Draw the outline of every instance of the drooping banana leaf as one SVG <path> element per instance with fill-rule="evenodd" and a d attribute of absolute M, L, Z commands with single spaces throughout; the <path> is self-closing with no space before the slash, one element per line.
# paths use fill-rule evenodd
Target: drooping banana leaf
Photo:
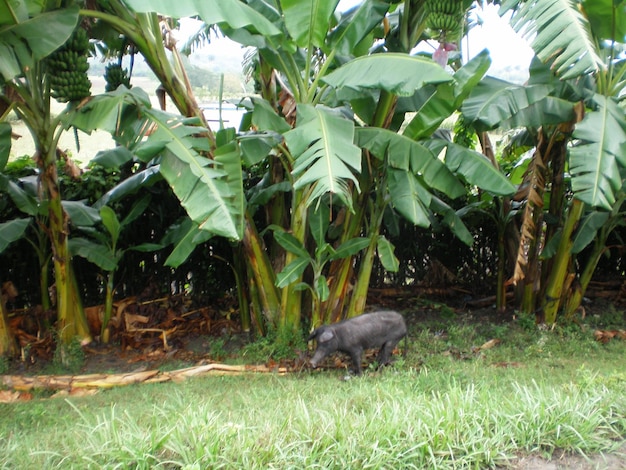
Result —
<path fill-rule="evenodd" d="M 136 192 L 141 188 L 148 187 L 163 179 L 163 177 L 160 172 L 160 168 L 157 164 L 156 166 L 151 166 L 125 179 L 106 193 L 97 201 L 92 205 L 96 208 L 99 208 L 103 206 L 114 202 Z"/>
<path fill-rule="evenodd" d="M 429 93 L 420 93 L 421 90 L 428 91 L 428 88 L 423 88 L 411 98 L 401 98 L 398 103 L 398 109 L 404 111 L 411 111 L 416 113 L 403 132 L 406 137 L 417 140 L 428 137 L 456 110 L 479 82 L 487 71 L 491 63 L 488 51 L 484 50 L 453 74 L 454 82 L 440 84 Z"/>
<path fill-rule="evenodd" d="M 31 17 L 24 17 L 23 12 L 14 23 L 12 15 L 2 17 L 0 21 L 0 75 L 6 82 L 22 74 L 25 67 L 31 67 L 38 61 L 46 57 L 65 43 L 75 28 L 78 21 L 78 14 L 79 10 L 77 6 L 69 7 L 36 14 Z M 8 8 L 12 8 L 17 2 L 8 2 L 8 0 L 0 0 L 0 13 L 3 9 L 8 12 Z"/>
<path fill-rule="evenodd" d="M 426 227 L 430 226 L 430 212 L 428 208 L 431 202 L 432 196 L 429 192 L 412 173 L 404 171 L 388 169 L 388 188 L 393 207 L 408 220 L 417 226 Z"/>
<path fill-rule="evenodd" d="M 584 74 L 596 72 L 604 67 L 604 63 L 596 51 L 596 45 L 590 32 L 588 20 L 578 9 L 578 3 L 570 0 L 530 0 L 522 3 L 516 0 L 507 0 L 502 3 L 499 14 L 503 14 L 514 8 L 511 25 L 518 32 L 522 32 L 524 36 L 530 40 L 530 44 L 538 57 L 544 62 L 554 60 L 554 68 L 556 73 L 564 79 L 577 77 Z"/>
<path fill-rule="evenodd" d="M 8 194 L 17 208 L 22 212 L 31 216 L 36 216 L 45 213 L 45 211 L 41 206 L 40 201 L 35 197 L 34 193 L 29 192 L 27 189 L 22 187 L 14 181 L 4 175 L 0 174 L 0 188 Z"/>
<path fill-rule="evenodd" d="M 557 124 L 571 120 L 573 116 L 573 103 L 549 96 L 552 88 L 544 85 L 520 86 L 487 76 L 472 92 L 463 103 L 461 110 L 466 122 L 471 123 L 480 132 L 495 129 L 510 129 L 518 127 L 538 127 L 549 124 Z"/>
<path fill-rule="evenodd" d="M 590 111 L 576 127 L 573 136 L 583 142 L 570 150 L 570 171 L 572 175 L 572 188 L 577 198 L 591 206 L 611 210 L 616 200 L 616 192 L 620 190 L 623 183 L 620 173 L 620 168 L 626 168 L 626 113 L 612 98 L 596 95 L 593 100 L 599 108 L 595 111 Z"/>
<path fill-rule="evenodd" d="M 395 255 L 395 247 L 384 235 L 379 235 L 377 242 L 377 251 L 378 257 L 381 263 L 386 270 L 390 272 L 397 272 L 399 268 L 399 261 Z"/>
<path fill-rule="evenodd" d="M 124 0 L 126 4 L 134 11 L 140 13 L 156 12 L 177 18 L 193 16 L 198 16 L 207 24 L 223 25 L 233 29 L 246 29 L 267 37 L 280 35 L 280 30 L 270 21 L 245 3 L 237 0 Z"/>
<path fill-rule="evenodd" d="M 181 223 L 170 228 L 160 242 L 161 245 L 166 246 L 170 244 L 174 244 L 174 248 L 164 263 L 164 265 L 176 268 L 185 262 L 198 245 L 207 241 L 212 238 L 213 234 L 199 228 L 197 224 L 193 222 L 190 218 L 186 217 Z"/>
<path fill-rule="evenodd" d="M 399 96 L 410 96 L 419 88 L 429 83 L 443 83 L 452 81 L 452 76 L 430 59 L 397 53 L 388 53 L 384 54 L 376 54 L 357 58 L 347 63 L 323 78 L 324 82 L 337 89 L 337 94 L 340 100 L 345 89 L 347 98 L 354 96 L 354 92 L 360 93 L 361 91 L 374 89 L 387 91 Z"/>
<path fill-rule="evenodd" d="M 74 256 L 80 256 L 95 264 L 100 268 L 106 271 L 112 271 L 116 269 L 119 259 L 107 246 L 82 237 L 75 237 L 70 239 L 68 243 L 70 252 Z"/>
<path fill-rule="evenodd" d="M 434 196 L 433 195 L 431 203 L 430 209 L 439 214 L 443 215 L 442 223 L 449 228 L 454 235 L 465 244 L 471 247 L 474 242 L 474 239 L 472 234 L 465 225 L 458 213 L 442 200 Z"/>
<path fill-rule="evenodd" d="M 382 159 L 387 158 L 390 166 L 399 170 L 409 171 L 422 176 L 424 180 L 429 186 L 442 192 L 454 199 L 466 193 L 465 189 L 458 179 L 435 154 L 427 147 L 407 137 L 385 129 L 370 128 L 356 128 L 356 141 L 358 146 L 369 151 L 378 158 Z"/>
<path fill-rule="evenodd" d="M 220 153 L 224 161 L 220 164 L 200 155 L 195 149 L 206 147 L 206 139 L 198 134 L 203 130 L 196 125 L 195 119 L 176 117 L 154 109 L 145 110 L 146 115 L 157 124 L 157 130 L 149 136 L 160 142 L 166 142 L 166 150 L 163 155 L 160 170 L 172 188 L 193 221 L 197 223 L 201 229 L 235 240 L 240 240 L 243 234 L 243 187 L 238 148 L 233 142 L 216 150 L 216 154 Z M 239 167 L 236 172 L 231 170 L 235 167 Z M 237 165 L 232 164 L 233 160 L 237 161 Z"/>
<path fill-rule="evenodd" d="M 31 221 L 30 217 L 29 218 L 15 219 L 0 224 L 0 254 L 8 247 L 8 245 L 20 239 L 23 235 Z"/>
<path fill-rule="evenodd" d="M 63 208 L 68 214 L 73 224 L 78 226 L 89 227 L 94 225 L 101 219 L 97 209 L 88 205 L 81 201 L 62 201 Z"/>
<path fill-rule="evenodd" d="M 515 186 L 496 168 L 491 163 L 485 156 L 480 153 L 457 144 L 447 141 L 439 139 L 432 139 L 424 142 L 424 145 L 432 151 L 435 155 L 440 155 L 445 148 L 445 164 L 451 172 L 462 175 L 468 183 L 475 185 L 484 190 L 496 195 L 512 195 L 515 191 Z"/>
<path fill-rule="evenodd" d="M 328 54 L 333 48 L 339 55 L 360 55 L 356 49 L 360 42 L 377 26 L 381 24 L 390 5 L 386 2 L 377 0 L 370 0 L 359 3 L 353 11 L 350 11 L 343 15 L 338 25 L 333 29 L 328 38 L 330 43 L 325 46 L 324 51 Z"/>

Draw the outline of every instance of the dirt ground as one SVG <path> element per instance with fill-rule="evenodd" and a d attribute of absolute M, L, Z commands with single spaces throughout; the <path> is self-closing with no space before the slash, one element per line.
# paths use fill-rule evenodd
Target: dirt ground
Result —
<path fill-rule="evenodd" d="M 509 468 L 517 470 L 622 470 L 626 469 L 626 441 L 613 452 L 608 454 L 589 455 L 585 457 L 578 455 L 563 454 L 555 453 L 550 461 L 538 456 L 523 456 Z"/>

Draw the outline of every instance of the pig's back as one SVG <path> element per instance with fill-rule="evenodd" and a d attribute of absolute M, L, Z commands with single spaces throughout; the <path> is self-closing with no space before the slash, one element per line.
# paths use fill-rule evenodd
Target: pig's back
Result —
<path fill-rule="evenodd" d="M 375 311 L 358 316 L 344 322 L 346 327 L 344 332 L 346 343 L 357 344 L 364 348 L 376 348 L 391 340 L 398 340 L 406 335 L 406 325 L 403 316 L 397 312 L 393 311 Z"/>

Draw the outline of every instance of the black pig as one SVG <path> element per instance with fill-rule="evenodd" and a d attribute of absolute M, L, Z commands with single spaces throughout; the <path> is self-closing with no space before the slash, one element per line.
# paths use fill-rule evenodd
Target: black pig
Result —
<path fill-rule="evenodd" d="M 341 351 L 350 355 L 355 373 L 359 376 L 362 372 L 361 363 L 361 358 L 364 349 L 380 347 L 377 361 L 380 366 L 388 364 L 391 353 L 400 340 L 406 335 L 407 329 L 403 316 L 395 311 L 378 311 L 367 313 L 335 324 L 322 326 L 314 330 L 307 340 L 317 339 L 317 347 L 314 355 L 310 362 L 314 369 L 326 357 L 336 351 Z"/>

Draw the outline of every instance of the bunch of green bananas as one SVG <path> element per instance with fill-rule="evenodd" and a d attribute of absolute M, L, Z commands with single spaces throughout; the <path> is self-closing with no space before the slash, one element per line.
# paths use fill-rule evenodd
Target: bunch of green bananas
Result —
<path fill-rule="evenodd" d="M 106 82 L 105 91 L 108 92 L 116 90 L 120 85 L 124 85 L 127 88 L 131 88 L 130 82 L 130 78 L 128 77 L 126 69 L 123 69 L 119 64 L 115 63 L 111 63 L 105 67 L 105 71 L 104 76 Z"/>
<path fill-rule="evenodd" d="M 476 134 L 475 130 L 466 122 L 463 115 L 461 113 L 455 123 L 454 128 L 454 133 L 453 142 L 464 147 L 471 149 L 475 149 L 477 141 Z"/>
<path fill-rule="evenodd" d="M 448 40 L 452 40 L 456 38 L 460 32 L 465 13 L 462 0 L 427 0 L 425 5 L 427 13 L 427 17 L 426 21 L 427 27 L 435 32 L 440 36 L 444 36 Z"/>
<path fill-rule="evenodd" d="M 86 31 L 80 27 L 75 30 L 66 43 L 49 56 L 46 61 L 50 84 L 51 91 L 51 95 L 60 102 L 71 102 L 80 101 L 90 95 L 91 83 L 88 78 L 87 73 L 89 66 L 87 61 L 87 57 L 89 50 L 89 39 Z"/>

